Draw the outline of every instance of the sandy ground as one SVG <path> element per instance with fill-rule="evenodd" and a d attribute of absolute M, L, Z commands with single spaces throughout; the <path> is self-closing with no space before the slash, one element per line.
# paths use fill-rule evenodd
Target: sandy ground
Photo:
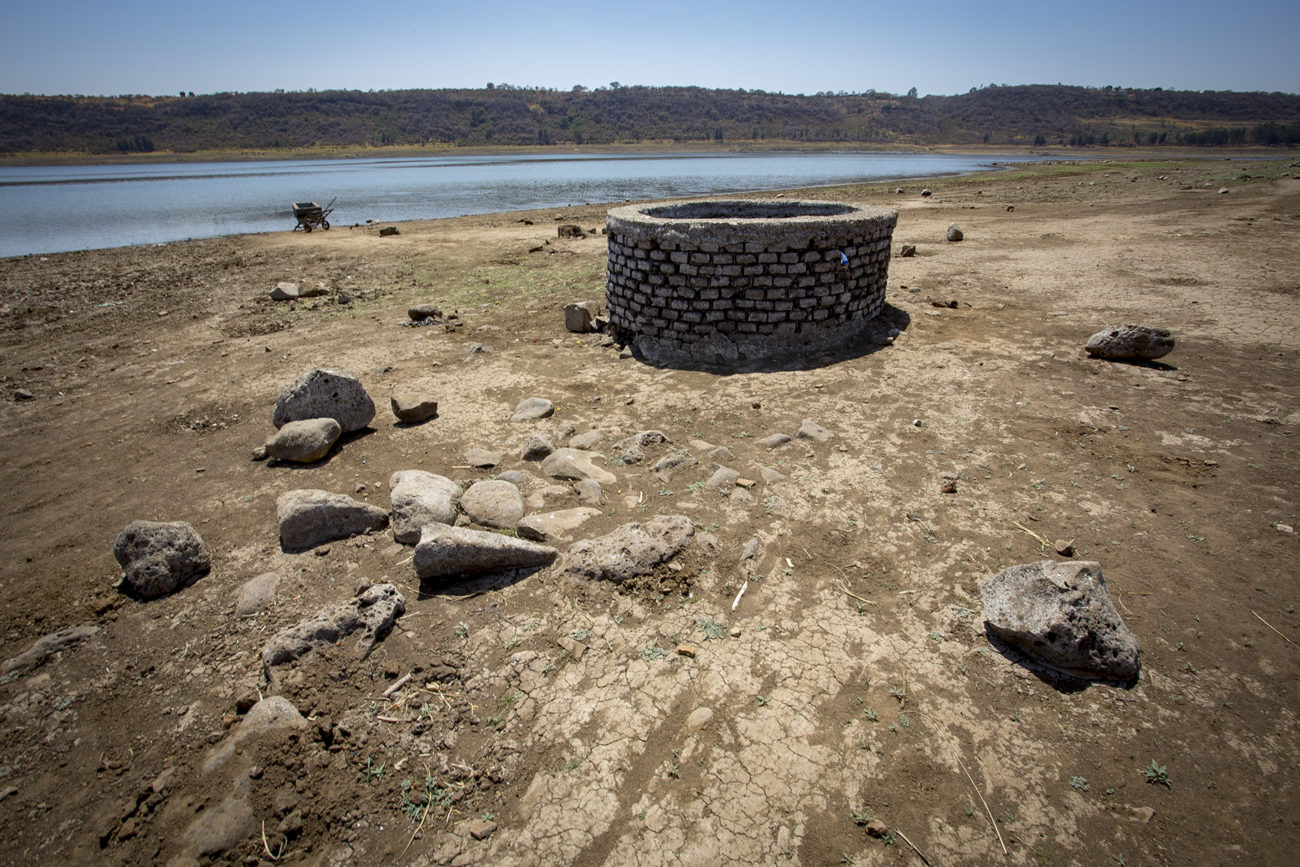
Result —
<path fill-rule="evenodd" d="M 18 656 L 42 636 L 79 624 L 98 627 L 87 640 L 0 679 L 0 828 L 3 863 L 807 864 L 1082 864 L 1291 864 L 1300 841 L 1296 430 L 1300 422 L 1300 183 L 1294 163 L 1229 161 L 1053 167 L 972 178 L 820 190 L 803 194 L 899 208 L 888 300 L 904 331 L 894 345 L 792 368 L 726 373 L 653 368 L 563 328 L 564 303 L 603 297 L 603 240 L 556 238 L 556 224 L 603 225 L 600 206 L 414 223 L 383 239 L 372 226 L 0 260 L 0 488 L 0 661 Z M 557 436 L 569 426 L 614 440 L 650 428 L 669 436 L 643 464 L 608 467 L 619 479 L 577 539 L 660 514 L 689 515 L 697 537 L 681 560 L 631 587 L 575 583 L 546 570 L 460 585 L 422 584 L 387 531 L 289 554 L 279 547 L 274 500 L 286 490 L 321 487 L 386 507 L 390 473 L 417 467 L 467 482 L 512 468 L 526 473 L 525 494 L 555 482 L 517 455 L 534 430 Z M 1066 685 L 996 650 L 983 632 L 979 585 L 1008 565 L 1060 558 L 1029 531 L 1101 562 L 1117 607 L 1141 644 L 1142 676 L 1134 687 Z M 369 429 L 304 468 L 253 461 L 282 388 L 320 364 L 356 370 L 381 409 Z M 351 595 L 361 581 L 397 583 L 407 602 L 396 628 L 366 660 L 347 641 L 295 663 L 268 685 L 258 653 L 271 634 Z M 212 574 L 168 598 L 142 603 L 119 594 L 111 542 L 134 519 L 191 522 L 212 552 Z M 1160 365 L 1092 361 L 1081 348 L 1092 332 L 1127 321 L 1172 328 L 1178 344 Z M 306 728 L 243 738 L 237 760 L 206 767 L 242 730 L 236 700 L 279 693 L 311 720 Z M 400 389 L 435 393 L 441 415 L 423 425 L 396 425 L 386 398 Z M 236 619 L 234 591 L 265 571 L 282 578 L 266 611 Z M 460 314 L 458 329 L 403 327 L 407 305 L 428 299 Z M 769 450 L 757 441 L 807 418 L 835 435 Z M 281 279 L 330 288 L 326 298 L 276 305 L 266 294 Z M 721 445 L 722 461 L 758 483 L 741 493 L 705 488 Z M 511 409 L 530 395 L 555 401 L 552 419 L 512 425 Z M 495 471 L 469 468 L 463 454 L 477 445 L 505 455 Z M 676 449 L 699 461 L 660 478 L 648 466 Z M 702 729 L 685 723 L 701 707 L 713 713 Z M 867 836 L 869 817 L 891 829 L 883 839 Z M 943 241 L 949 222 L 966 231 L 963 243 Z M 548 499 L 546 509 L 577 505 L 571 494 Z"/>

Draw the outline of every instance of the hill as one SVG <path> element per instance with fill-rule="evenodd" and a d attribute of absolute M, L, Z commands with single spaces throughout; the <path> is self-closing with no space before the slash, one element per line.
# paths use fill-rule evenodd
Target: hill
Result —
<path fill-rule="evenodd" d="M 622 86 L 615 83 L 608 87 L 560 91 L 492 84 L 473 90 L 327 91 L 112 97 L 0 95 L 0 153 L 192 152 L 206 150 L 358 146 L 606 144 L 673 141 L 750 142 L 773 141 L 905 145 L 1132 146 L 1293 145 L 1300 141 L 1300 95 L 1278 93 L 1194 92 L 1047 85 L 991 86 L 955 96 L 902 96 L 875 92 L 802 95 L 689 87 Z"/>

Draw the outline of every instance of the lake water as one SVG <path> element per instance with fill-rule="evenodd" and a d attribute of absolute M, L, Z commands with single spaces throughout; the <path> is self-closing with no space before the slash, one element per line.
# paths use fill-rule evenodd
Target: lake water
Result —
<path fill-rule="evenodd" d="M 869 153 L 756 154 L 533 154 L 92 166 L 0 167 L 0 257 L 143 244 L 235 234 L 291 230 L 295 224 L 290 205 L 294 201 L 336 202 L 331 225 L 436 218 L 582 204 L 679 197 L 957 174 L 989 170 L 993 162 L 1018 162 L 1038 159 L 1021 155 L 968 155 Z"/>

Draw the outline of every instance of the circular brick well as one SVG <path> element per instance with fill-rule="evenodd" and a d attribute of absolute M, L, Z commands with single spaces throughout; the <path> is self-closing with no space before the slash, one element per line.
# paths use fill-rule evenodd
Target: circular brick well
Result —
<path fill-rule="evenodd" d="M 841 346 L 863 332 L 883 307 L 892 235 L 898 212 L 882 208 L 820 201 L 778 200 L 689 201 L 615 208 L 607 213 L 608 251 L 606 301 L 611 326 L 653 364 L 726 364 L 798 355 Z"/>

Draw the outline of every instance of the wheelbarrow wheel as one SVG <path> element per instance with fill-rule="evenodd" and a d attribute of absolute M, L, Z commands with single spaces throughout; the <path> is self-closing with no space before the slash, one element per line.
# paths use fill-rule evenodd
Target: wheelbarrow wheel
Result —
<path fill-rule="evenodd" d="M 322 220 L 321 225 L 322 229 L 326 230 L 330 230 L 330 223 L 326 220 Z"/>
<path fill-rule="evenodd" d="M 310 233 L 312 230 L 312 226 L 308 223 L 304 223 L 303 228 L 305 232 Z"/>

